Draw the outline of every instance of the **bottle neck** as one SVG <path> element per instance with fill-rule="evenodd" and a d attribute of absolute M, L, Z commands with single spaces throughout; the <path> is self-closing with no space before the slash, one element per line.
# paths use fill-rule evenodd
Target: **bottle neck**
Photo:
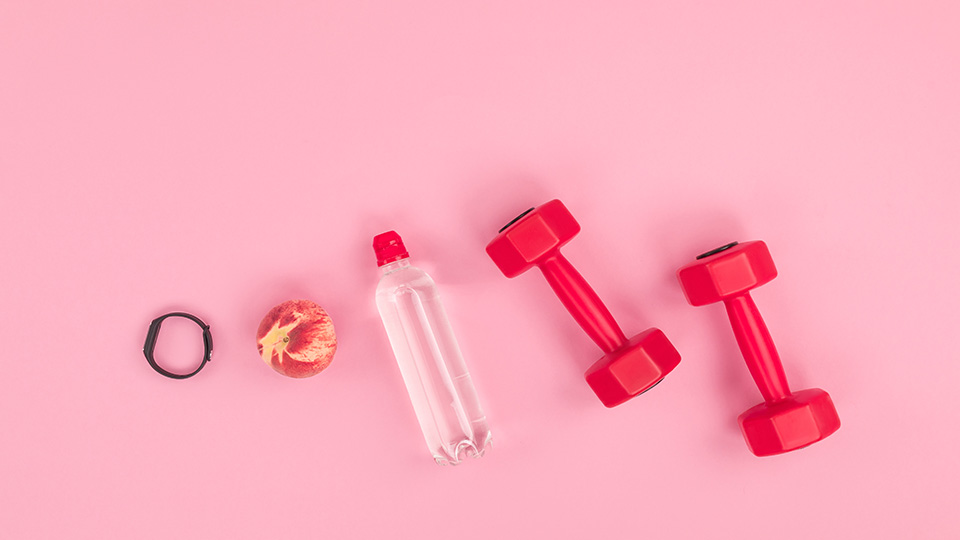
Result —
<path fill-rule="evenodd" d="M 383 274 L 384 275 L 388 274 L 403 268 L 411 266 L 409 258 L 404 258 L 386 264 L 380 267 Z"/>

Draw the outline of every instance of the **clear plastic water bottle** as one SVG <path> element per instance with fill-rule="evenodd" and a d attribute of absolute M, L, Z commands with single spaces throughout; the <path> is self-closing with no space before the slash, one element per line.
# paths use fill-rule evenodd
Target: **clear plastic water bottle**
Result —
<path fill-rule="evenodd" d="M 399 235 L 394 230 L 375 236 L 373 244 L 379 266 L 383 272 L 376 291 L 376 303 L 429 450 L 439 464 L 458 464 L 467 456 L 479 457 L 483 455 L 492 437 L 475 389 L 443 307 L 434 281 L 422 270 L 411 265 L 408 254 Z"/>

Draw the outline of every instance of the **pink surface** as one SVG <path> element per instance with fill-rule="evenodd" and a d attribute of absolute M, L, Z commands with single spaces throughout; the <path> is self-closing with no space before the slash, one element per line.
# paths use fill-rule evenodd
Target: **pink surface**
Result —
<path fill-rule="evenodd" d="M 0 398 L 0 529 L 4 538 L 620 538 L 624 537 L 769 538 L 956 538 L 960 440 L 957 411 L 960 196 L 960 10 L 955 3 L 740 3 L 600 6 L 595 2 L 375 3 L 179 2 L 4 2 L 0 7 L 0 336 L 6 352 Z M 436 467 L 428 456 L 373 303 L 377 272 L 370 239 L 390 227 L 402 234 L 414 259 L 437 279 L 495 433 L 489 456 L 454 469 Z M 795 388 L 822 387 L 833 395 L 844 424 L 834 436 L 805 450 L 763 460 L 748 453 L 735 417 L 759 401 L 720 306 L 693 308 L 685 303 L 673 272 L 696 254 L 732 239 L 768 241 L 781 276 L 755 293 Z M 599 405 L 581 374 L 599 355 L 536 273 L 506 280 L 482 251 L 499 227 L 522 209 L 557 196 L 584 225 L 565 253 L 606 301 L 628 335 L 656 324 L 685 357 L 675 372 L 650 393 L 610 411 Z M 329 370 L 309 380 L 284 379 L 262 363 L 253 342 L 257 323 L 280 300 L 314 299 L 331 313 L 340 347 Z M 191 381 L 168 381 L 149 369 L 140 351 L 149 320 L 174 308 L 195 312 L 214 328 L 215 360 Z"/>

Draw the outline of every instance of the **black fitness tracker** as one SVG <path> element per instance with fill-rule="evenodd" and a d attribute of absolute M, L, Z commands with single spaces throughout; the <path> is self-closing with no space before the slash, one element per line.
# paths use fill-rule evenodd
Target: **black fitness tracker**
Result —
<path fill-rule="evenodd" d="M 212 336 L 209 327 L 199 318 L 191 314 L 182 312 L 171 312 L 155 319 L 151 322 L 144 345 L 143 351 L 149 365 L 161 375 L 174 379 L 186 379 L 195 375 L 210 361 L 213 348 Z M 203 335 L 204 355 L 199 365 L 192 373 L 180 374 L 170 372 L 158 365 L 154 358 L 154 352 L 162 323 L 168 317 L 182 317 L 193 321 L 202 329 Z"/>

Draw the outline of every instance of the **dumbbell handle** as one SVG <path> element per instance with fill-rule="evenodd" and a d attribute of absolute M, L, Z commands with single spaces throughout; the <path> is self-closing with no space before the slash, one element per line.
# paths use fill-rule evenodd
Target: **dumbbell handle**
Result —
<path fill-rule="evenodd" d="M 621 347 L 626 341 L 625 335 L 601 300 L 575 268 L 557 251 L 554 256 L 541 261 L 539 266 L 548 282 L 568 311 L 582 328 L 605 353 L 609 353 Z"/>
<path fill-rule="evenodd" d="M 791 395 L 780 358 L 767 328 L 750 294 L 747 292 L 741 295 L 723 300 L 737 341 L 750 372 L 766 402 L 778 401 Z"/>

